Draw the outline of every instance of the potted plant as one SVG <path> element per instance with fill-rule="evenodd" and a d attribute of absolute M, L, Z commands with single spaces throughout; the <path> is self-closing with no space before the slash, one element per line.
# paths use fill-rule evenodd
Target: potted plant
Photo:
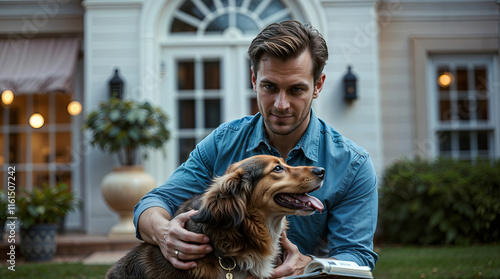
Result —
<path fill-rule="evenodd" d="M 139 153 L 148 149 L 160 149 L 164 151 L 164 144 L 169 138 L 170 134 L 167 127 L 168 118 L 160 108 L 153 106 L 147 102 L 142 102 L 112 98 L 107 102 L 101 103 L 98 108 L 87 115 L 84 121 L 83 130 L 90 132 L 90 142 L 92 146 L 96 146 L 105 152 L 109 152 L 117 155 L 120 165 L 114 167 L 112 172 L 106 175 L 101 182 L 101 188 L 104 198 L 109 206 L 119 214 L 120 220 L 111 230 L 109 236 L 114 237 L 135 237 L 135 229 L 133 225 L 133 208 L 144 195 L 156 186 L 154 179 L 144 171 L 143 167 L 138 165 Z"/>
<path fill-rule="evenodd" d="M 17 214 L 21 221 L 21 251 L 27 261 L 32 261 L 51 260 L 56 250 L 56 240 L 57 230 L 61 219 L 68 213 L 75 210 L 81 206 L 81 202 L 74 194 L 65 183 L 59 183 L 54 186 L 49 186 L 45 184 L 41 187 L 35 187 L 30 191 L 23 189 L 17 200 Z"/>

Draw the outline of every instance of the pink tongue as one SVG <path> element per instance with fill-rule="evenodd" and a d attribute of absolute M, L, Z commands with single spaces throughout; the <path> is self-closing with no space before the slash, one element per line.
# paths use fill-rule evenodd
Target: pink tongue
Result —
<path fill-rule="evenodd" d="M 324 208 L 324 206 L 320 200 L 315 197 L 305 194 L 303 195 L 297 196 L 293 196 L 297 199 L 301 201 L 307 205 L 309 205 L 321 212 Z"/>

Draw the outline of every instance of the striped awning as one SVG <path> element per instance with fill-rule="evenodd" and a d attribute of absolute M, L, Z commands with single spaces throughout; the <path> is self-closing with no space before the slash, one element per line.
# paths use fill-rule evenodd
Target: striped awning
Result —
<path fill-rule="evenodd" d="M 39 39 L 24 39 L 0 40 L 0 93 L 7 89 L 11 90 L 16 94 L 26 94 L 45 93 L 59 91 L 70 93 L 74 91 L 74 81 L 75 71 L 80 45 L 80 39 L 76 38 L 41 38 Z"/>

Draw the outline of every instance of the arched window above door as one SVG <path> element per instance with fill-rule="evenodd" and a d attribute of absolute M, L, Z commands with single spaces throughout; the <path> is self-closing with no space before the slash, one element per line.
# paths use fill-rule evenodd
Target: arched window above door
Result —
<path fill-rule="evenodd" d="M 188 0 L 183 2 L 175 12 L 171 23 L 170 32 L 173 34 L 185 34 L 201 36 L 210 35 L 220 35 L 226 32 L 239 32 L 242 34 L 255 34 L 268 24 L 285 20 L 292 19 L 291 11 L 279 0 Z"/>

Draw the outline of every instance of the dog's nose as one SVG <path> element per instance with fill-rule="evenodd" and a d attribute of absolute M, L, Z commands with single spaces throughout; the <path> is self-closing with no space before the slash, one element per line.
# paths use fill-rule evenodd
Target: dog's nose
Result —
<path fill-rule="evenodd" d="M 316 175 L 321 179 L 324 179 L 325 172 L 324 168 L 318 167 L 314 167 L 312 170 L 312 172 Z"/>

